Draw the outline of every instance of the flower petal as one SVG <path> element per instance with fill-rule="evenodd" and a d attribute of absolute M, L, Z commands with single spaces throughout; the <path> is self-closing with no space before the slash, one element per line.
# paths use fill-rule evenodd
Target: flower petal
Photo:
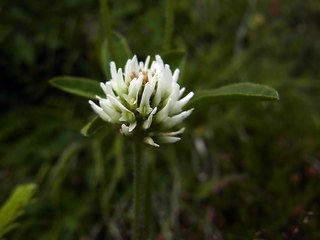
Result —
<path fill-rule="evenodd" d="M 101 117 L 104 121 L 111 122 L 111 118 L 108 115 L 108 114 L 104 112 L 102 108 L 95 104 L 93 101 L 89 100 L 89 103 L 94 111 Z"/>
<path fill-rule="evenodd" d="M 114 108 L 108 99 L 100 99 L 99 102 L 100 105 L 103 110 L 110 118 L 110 122 L 115 123 L 119 123 L 119 118 L 121 117 L 121 113 L 120 113 L 114 109 Z"/>
<path fill-rule="evenodd" d="M 181 140 L 181 139 L 180 137 L 166 136 L 160 136 L 156 138 L 158 139 L 160 143 L 173 143 Z"/>
<path fill-rule="evenodd" d="M 162 122 L 163 126 L 164 126 L 168 128 L 170 128 L 179 123 L 187 117 L 192 113 L 193 109 L 190 109 L 190 110 L 182 112 L 172 117 L 170 117 L 164 121 Z"/>
<path fill-rule="evenodd" d="M 129 127 L 124 124 L 122 124 L 121 127 L 121 133 L 125 135 L 130 135 Z"/>
<path fill-rule="evenodd" d="M 156 112 L 157 111 L 157 107 L 155 107 L 149 115 L 147 119 L 147 121 L 146 119 L 143 123 L 143 129 L 147 129 L 150 128 L 152 122 L 153 116 Z"/>
<path fill-rule="evenodd" d="M 156 144 L 152 138 L 150 137 L 145 137 L 143 140 L 144 142 L 150 145 L 155 147 L 159 147 L 161 145 Z"/>
<path fill-rule="evenodd" d="M 114 93 L 112 89 L 111 83 L 110 82 L 102 83 L 101 81 L 100 85 L 102 89 L 106 95 L 107 96 L 109 94 L 113 96 L 114 97 L 115 97 Z"/>
<path fill-rule="evenodd" d="M 144 89 L 140 103 L 139 109 L 138 107 L 137 110 L 142 116 L 146 116 L 148 114 L 152 111 L 152 108 L 150 106 L 150 98 L 153 92 L 155 85 L 155 81 L 153 82 L 147 82 L 145 85 Z"/>
<path fill-rule="evenodd" d="M 130 124 L 129 127 L 129 132 L 132 132 L 135 128 L 137 124 L 137 122 L 134 122 Z"/>
<path fill-rule="evenodd" d="M 111 95 L 107 94 L 109 95 L 107 95 L 108 99 L 111 103 L 116 109 L 122 111 L 120 112 L 125 111 L 130 111 L 124 106 L 123 105 L 123 104 L 119 102 L 119 100 Z"/>
<path fill-rule="evenodd" d="M 171 104 L 171 98 L 169 98 L 164 108 L 156 114 L 155 119 L 156 122 L 159 123 L 167 119 Z"/>
<path fill-rule="evenodd" d="M 174 104 L 173 103 L 171 108 L 169 114 L 173 114 L 172 115 L 177 113 L 181 111 L 182 109 L 189 101 L 193 96 L 194 94 L 195 93 L 191 92 L 184 97 L 178 101 L 177 100 Z"/>
<path fill-rule="evenodd" d="M 128 94 L 129 98 L 130 99 L 128 103 L 132 106 L 137 106 L 138 98 L 138 96 L 140 92 L 142 84 L 143 78 L 143 76 L 139 76 L 138 80 L 137 78 L 136 78 L 131 81 L 129 86 L 129 90 Z"/>
<path fill-rule="evenodd" d="M 127 85 L 125 83 L 123 79 L 123 75 L 122 70 L 120 67 L 117 72 L 116 67 L 116 66 L 114 62 L 110 62 L 110 67 L 111 75 L 112 79 L 110 80 L 112 85 L 112 87 L 118 95 L 120 95 L 124 93 L 126 93 L 127 89 Z"/>
<path fill-rule="evenodd" d="M 185 130 L 185 128 L 181 128 L 180 130 L 173 132 L 163 133 L 160 135 L 165 136 L 174 136 L 180 134 L 182 134 Z"/>
<path fill-rule="evenodd" d="M 148 55 L 145 61 L 144 68 L 143 70 L 146 72 L 148 68 L 150 60 L 150 56 Z"/>
<path fill-rule="evenodd" d="M 178 69 L 176 69 L 173 74 L 172 78 L 174 82 L 177 82 L 179 77 L 180 70 Z"/>

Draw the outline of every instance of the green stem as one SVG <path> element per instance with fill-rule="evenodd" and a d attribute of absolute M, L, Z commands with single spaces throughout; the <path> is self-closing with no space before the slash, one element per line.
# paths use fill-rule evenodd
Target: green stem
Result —
<path fill-rule="evenodd" d="M 175 0 L 167 0 L 166 3 L 166 20 L 164 36 L 164 51 L 166 51 L 170 49 L 172 34 L 173 30 L 174 18 L 174 4 Z"/>
<path fill-rule="evenodd" d="M 110 14 L 109 9 L 108 0 L 100 0 L 100 6 L 102 11 L 103 21 L 104 30 L 106 34 L 108 50 L 110 55 L 111 59 L 117 63 L 116 55 L 114 49 L 114 44 L 112 34 L 111 23 L 110 18 Z"/>
<path fill-rule="evenodd" d="M 145 169 L 145 191 L 144 198 L 145 196 L 144 203 L 144 225 L 145 239 L 150 239 L 151 235 L 150 237 L 151 214 L 152 196 L 151 188 L 152 190 L 152 185 L 153 161 L 149 161 L 151 162 L 147 162 L 147 165 Z"/>
<path fill-rule="evenodd" d="M 141 200 L 142 194 L 141 190 L 142 188 L 142 159 L 140 143 L 136 140 L 135 139 L 134 146 L 134 150 L 135 154 L 134 159 L 134 169 L 133 173 L 134 177 L 134 211 L 133 232 L 133 240 L 138 240 L 140 236 L 139 225 L 140 225 L 140 221 L 141 215 L 140 217 L 141 212 L 142 198 Z"/>

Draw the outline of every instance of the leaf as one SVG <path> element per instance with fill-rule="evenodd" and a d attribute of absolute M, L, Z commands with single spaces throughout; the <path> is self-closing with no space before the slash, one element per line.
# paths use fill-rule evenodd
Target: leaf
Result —
<path fill-rule="evenodd" d="M 87 124 L 81 129 L 81 133 L 85 136 L 88 136 L 92 135 L 97 132 L 97 131 L 103 127 L 106 127 L 108 123 L 104 121 L 98 116 L 97 115 L 94 119 Z"/>
<path fill-rule="evenodd" d="M 117 68 L 122 67 L 124 67 L 128 59 L 132 57 L 132 53 L 126 39 L 120 34 L 115 32 L 113 32 L 113 40 L 115 51 L 116 59 L 111 59 L 110 53 L 108 51 L 108 41 L 104 40 L 102 44 L 101 63 L 102 68 L 106 78 L 109 79 L 111 78 L 110 71 L 110 63 L 111 61 L 115 61 Z"/>
<path fill-rule="evenodd" d="M 272 88 L 268 86 L 259 84 L 251 83 L 235 83 L 215 89 L 202 91 L 196 93 L 194 98 L 186 105 L 186 108 L 199 107 L 212 105 L 217 103 L 221 103 L 233 101 L 268 101 L 279 100 L 279 96 L 277 91 Z"/>
<path fill-rule="evenodd" d="M 30 184 L 26 184 L 18 186 L 14 191 L 10 197 L 5 204 L 1 207 L 0 212 L 0 238 L 2 239 L 3 235 L 15 228 L 18 224 L 14 222 L 18 217 L 22 215 L 25 209 L 30 203 L 37 189 L 37 185 L 32 183 Z"/>
<path fill-rule="evenodd" d="M 59 193 L 61 189 L 61 187 L 68 175 L 68 171 L 70 170 L 70 164 L 72 164 L 72 161 L 76 161 L 75 157 L 81 149 L 82 145 L 82 143 L 78 142 L 73 142 L 67 146 L 60 155 L 58 160 L 52 168 L 49 179 L 48 178 L 50 192 L 52 199 L 55 199 L 55 201 L 60 197 Z"/>
<path fill-rule="evenodd" d="M 178 68 L 181 68 L 184 60 L 185 55 L 185 51 L 181 49 L 175 49 L 177 50 L 172 50 L 166 51 L 163 53 L 162 53 L 161 57 L 166 64 L 170 65 L 171 70 L 174 70 Z"/>
<path fill-rule="evenodd" d="M 54 86 L 62 90 L 73 94 L 91 99 L 95 99 L 97 94 L 99 96 L 103 96 L 105 95 L 103 91 L 100 86 L 98 81 L 88 79 L 84 78 L 65 76 L 61 76 L 63 77 L 57 77 L 50 80 L 50 83 Z"/>

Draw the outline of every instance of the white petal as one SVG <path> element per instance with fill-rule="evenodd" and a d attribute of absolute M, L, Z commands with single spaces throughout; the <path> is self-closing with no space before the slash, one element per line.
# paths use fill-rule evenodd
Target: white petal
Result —
<path fill-rule="evenodd" d="M 179 98 L 182 96 L 185 90 L 185 88 L 184 86 L 181 90 L 180 88 L 179 94 Z"/>
<path fill-rule="evenodd" d="M 159 142 L 164 143 L 173 143 L 178 141 L 182 139 L 178 137 L 166 136 L 161 136 L 156 139 L 159 139 Z"/>
<path fill-rule="evenodd" d="M 133 60 L 129 59 L 126 64 L 124 70 L 125 68 L 125 83 L 128 84 L 131 80 L 132 75 L 131 66 L 131 61 Z"/>
<path fill-rule="evenodd" d="M 117 72 L 116 67 L 116 66 L 114 62 L 111 62 L 110 65 L 110 69 L 112 78 L 110 81 L 112 85 L 112 87 L 118 95 L 120 95 L 127 92 L 127 86 L 124 81 L 123 78 L 122 70 L 120 67 Z"/>
<path fill-rule="evenodd" d="M 137 108 L 137 111 L 144 116 L 145 116 L 151 112 L 152 110 L 152 108 L 150 106 L 150 98 L 153 92 L 155 86 L 155 82 L 147 82 L 145 85 L 141 100 L 139 108 Z"/>
<path fill-rule="evenodd" d="M 168 96 L 169 97 L 172 87 L 172 77 L 171 72 L 169 68 L 169 65 L 166 65 L 165 68 L 163 68 L 160 75 L 159 74 L 158 84 L 156 90 L 155 95 L 153 99 L 152 106 L 158 106 L 160 102 L 165 100 Z"/>
<path fill-rule="evenodd" d="M 121 130 L 124 135 L 130 135 L 129 127 L 124 124 L 121 125 Z"/>
<path fill-rule="evenodd" d="M 182 134 L 185 130 L 185 128 L 181 128 L 180 130 L 173 132 L 163 133 L 160 135 L 165 136 L 175 136 L 179 134 Z"/>
<path fill-rule="evenodd" d="M 194 95 L 194 94 L 195 93 L 191 92 L 188 94 L 183 98 L 178 101 L 178 103 L 180 106 L 180 108 L 183 108 L 189 101 Z"/>
<path fill-rule="evenodd" d="M 156 62 L 154 60 L 151 64 L 150 68 L 149 69 L 150 71 L 155 72 L 156 71 L 156 67 L 154 66 L 156 66 Z"/>
<path fill-rule="evenodd" d="M 117 73 L 116 66 L 115 62 L 111 61 L 113 62 L 110 62 L 110 68 L 111 76 L 112 78 L 116 78 L 117 77 Z"/>
<path fill-rule="evenodd" d="M 151 125 L 153 119 L 153 115 L 156 113 L 157 109 L 157 106 L 156 109 L 155 107 L 149 115 L 147 119 L 147 121 L 146 119 L 143 123 L 143 129 L 148 129 Z"/>
<path fill-rule="evenodd" d="M 132 57 L 131 66 L 131 72 L 133 72 L 137 74 L 139 73 L 139 69 L 138 62 L 136 55 L 134 55 L 133 59 Z"/>
<path fill-rule="evenodd" d="M 130 112 L 130 110 L 129 110 L 124 106 L 123 105 L 123 104 L 119 102 L 119 100 L 111 95 L 107 94 L 109 95 L 107 95 L 108 99 L 111 103 L 116 109 L 122 111 L 120 112 L 125 111 L 126 111 Z"/>
<path fill-rule="evenodd" d="M 149 64 L 150 60 L 150 56 L 147 56 L 146 61 L 145 59 L 144 69 L 142 70 L 147 71 Z"/>
<path fill-rule="evenodd" d="M 139 71 L 143 71 L 144 65 L 145 64 L 141 61 L 140 63 L 139 61 Z"/>
<path fill-rule="evenodd" d="M 163 122 L 163 125 L 168 128 L 169 128 L 179 123 L 186 118 L 192 113 L 193 109 L 190 109 L 190 110 L 182 112 L 172 117 L 170 117 Z"/>
<path fill-rule="evenodd" d="M 159 147 L 159 145 L 155 143 L 151 137 L 147 137 L 143 139 L 144 142 L 150 145 L 155 147 Z"/>
<path fill-rule="evenodd" d="M 168 118 L 168 115 L 171 103 L 171 98 L 169 98 L 164 108 L 156 114 L 155 119 L 156 122 L 158 123 L 163 121 Z"/>
<path fill-rule="evenodd" d="M 137 103 L 139 93 L 142 85 L 143 77 L 144 76 L 139 76 L 139 77 L 137 80 L 136 78 L 131 81 L 129 87 L 129 91 L 128 95 L 129 95 L 131 99 L 130 100 L 130 105 L 136 105 Z M 131 100 L 132 99 L 134 100 Z"/>
<path fill-rule="evenodd" d="M 136 126 L 137 124 L 137 122 L 133 122 L 135 123 L 131 123 L 129 126 L 129 132 L 132 132 Z"/>
<path fill-rule="evenodd" d="M 129 59 L 128 59 L 125 65 L 125 72 L 127 73 L 131 72 L 131 61 L 133 60 Z"/>
<path fill-rule="evenodd" d="M 134 113 L 133 113 L 130 111 L 123 111 L 121 114 L 121 116 L 119 120 L 125 122 L 133 123 L 136 122 L 135 116 Z"/>
<path fill-rule="evenodd" d="M 169 114 L 175 114 L 181 111 L 182 109 L 189 101 L 193 96 L 194 94 L 195 93 L 191 92 L 188 94 L 183 98 L 171 105 L 173 106 L 171 108 Z"/>
<path fill-rule="evenodd" d="M 152 102 L 152 106 L 158 106 L 161 101 L 162 89 L 161 87 L 162 81 L 161 77 L 158 81 L 158 85 L 156 89 L 155 95 Z"/>
<path fill-rule="evenodd" d="M 110 82 L 102 83 L 101 81 L 100 85 L 107 97 L 108 93 L 109 94 L 115 97 L 114 93 L 112 89 L 111 83 Z"/>
<path fill-rule="evenodd" d="M 173 74 L 172 78 L 174 82 L 177 82 L 179 77 L 180 70 L 178 69 L 176 69 Z"/>
<path fill-rule="evenodd" d="M 89 100 L 89 103 L 94 111 L 105 121 L 110 122 L 111 120 L 109 116 L 108 117 L 107 113 L 104 112 L 102 108 L 95 104 L 93 101 Z"/>
<path fill-rule="evenodd" d="M 123 133 L 123 134 L 127 135 L 131 135 L 132 133 L 132 132 L 136 126 L 136 122 L 134 123 L 133 123 L 128 126 L 127 126 L 124 124 L 121 125 L 121 129 Z"/>
<path fill-rule="evenodd" d="M 100 99 L 99 103 L 105 113 L 110 117 L 110 121 L 113 123 L 119 123 L 119 119 L 121 116 L 121 114 L 117 111 L 114 109 L 112 105 L 108 99 Z"/>
<path fill-rule="evenodd" d="M 161 98 L 164 99 L 169 96 L 172 90 L 172 85 L 175 84 L 172 79 L 172 75 L 171 71 L 169 67 L 170 66 L 166 64 L 163 73 L 163 77 L 162 75 L 163 82 L 160 86 L 161 90 Z"/>
<path fill-rule="evenodd" d="M 179 98 L 179 94 L 180 88 L 179 84 L 176 83 L 172 85 L 171 90 L 170 98 L 171 98 L 173 102 L 172 104 L 174 105 L 178 99 Z"/>
<path fill-rule="evenodd" d="M 160 65 L 161 66 L 162 65 L 163 67 L 164 64 L 162 58 L 161 59 L 160 55 L 156 55 L 156 63 Z"/>

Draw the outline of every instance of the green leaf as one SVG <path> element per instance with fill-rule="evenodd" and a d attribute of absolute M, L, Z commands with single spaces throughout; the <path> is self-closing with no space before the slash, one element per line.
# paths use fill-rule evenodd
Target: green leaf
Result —
<path fill-rule="evenodd" d="M 84 143 L 78 142 L 73 142 L 67 146 L 62 152 L 59 157 L 57 161 L 51 168 L 50 177 L 49 175 L 48 181 L 48 185 L 49 183 L 48 189 L 50 189 L 51 198 L 56 202 L 56 200 L 60 197 L 59 193 L 62 187 L 61 187 L 68 175 L 70 169 L 70 165 L 76 159 L 75 156 L 81 151 L 83 144 Z"/>
<path fill-rule="evenodd" d="M 259 84 L 251 83 L 235 83 L 215 89 L 209 90 L 201 91 L 195 94 L 194 98 L 187 104 L 186 108 L 207 106 L 212 105 L 217 103 L 221 103 L 233 101 L 268 101 L 279 100 L 279 96 L 277 91 L 272 88 L 268 86 Z"/>
<path fill-rule="evenodd" d="M 173 69 L 173 71 L 177 68 L 181 68 L 185 57 L 185 51 L 180 49 L 175 49 L 177 50 L 172 50 L 166 51 L 162 53 L 161 58 L 163 59 L 164 63 L 169 64 L 172 71 Z"/>
<path fill-rule="evenodd" d="M 110 63 L 111 61 L 115 61 L 117 68 L 122 67 L 124 67 L 128 59 L 132 57 L 132 53 L 130 49 L 126 39 L 120 34 L 115 32 L 113 32 L 113 41 L 115 50 L 116 59 L 111 59 L 110 53 L 108 51 L 108 42 L 107 40 L 103 41 L 102 46 L 101 61 L 101 65 L 106 78 L 109 79 L 111 78 L 110 71 Z"/>
<path fill-rule="evenodd" d="M 37 189 L 37 185 L 35 184 L 25 184 L 17 187 L 12 194 L 5 204 L 1 207 L 0 212 L 0 238 L 2 239 L 3 235 L 15 228 L 18 224 L 15 221 L 18 217 L 22 215 L 25 209 L 30 203 Z"/>
<path fill-rule="evenodd" d="M 81 129 L 81 133 L 85 136 L 89 136 L 92 135 L 102 128 L 107 126 L 108 124 L 108 123 L 104 121 L 98 116 L 97 115 L 94 119 L 87 124 Z"/>
<path fill-rule="evenodd" d="M 63 76 L 61 77 L 57 77 L 50 80 L 50 83 L 54 86 L 62 90 L 73 94 L 91 99 L 95 99 L 96 95 L 100 96 L 104 96 L 105 95 L 103 91 L 100 86 L 98 81 L 92 80 L 89 79 L 76 77 Z"/>

